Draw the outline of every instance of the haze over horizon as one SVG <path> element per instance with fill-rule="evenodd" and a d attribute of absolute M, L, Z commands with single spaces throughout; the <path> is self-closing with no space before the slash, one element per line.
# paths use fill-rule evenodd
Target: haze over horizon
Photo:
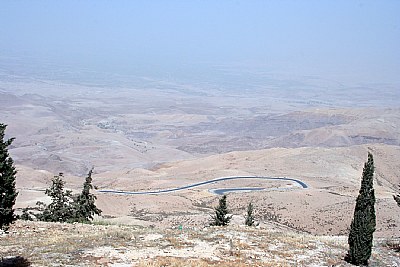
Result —
<path fill-rule="evenodd" d="M 178 78 L 199 78 L 205 80 L 213 76 L 224 80 L 227 69 L 241 74 L 275 73 L 293 76 L 308 76 L 354 84 L 373 83 L 389 83 L 398 85 L 400 81 L 400 20 L 398 14 L 400 2 L 395 1 L 224 1 L 29 1 L 4 1 L 0 10 L 0 49 L 1 69 L 18 74 L 21 68 L 29 69 L 58 67 L 73 70 L 83 70 L 132 75 L 145 75 Z"/>

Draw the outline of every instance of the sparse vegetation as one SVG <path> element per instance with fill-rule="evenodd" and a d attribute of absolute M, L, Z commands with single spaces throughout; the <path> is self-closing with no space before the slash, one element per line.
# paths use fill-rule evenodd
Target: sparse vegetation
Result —
<path fill-rule="evenodd" d="M 375 203 L 375 196 L 373 187 L 374 167 L 374 163 L 372 154 L 368 152 L 368 159 L 364 166 L 360 191 L 356 201 L 356 205 L 348 239 L 349 249 L 345 260 L 354 265 L 368 265 L 368 261 L 371 256 L 373 241 L 373 235 L 376 226 Z"/>
<path fill-rule="evenodd" d="M 228 215 L 228 212 L 226 200 L 227 199 L 226 195 L 223 195 L 219 200 L 219 204 L 215 209 L 215 215 L 212 216 L 212 222 L 209 224 L 212 226 L 224 226 L 228 225 L 232 217 L 232 215 Z"/>
<path fill-rule="evenodd" d="M 174 266 L 213 266 L 217 267 L 238 266 L 348 266 L 343 263 L 342 256 L 347 249 L 345 237 L 318 236 L 275 229 L 246 227 L 231 225 L 221 228 L 208 227 L 193 229 L 186 229 L 182 234 L 174 229 L 163 229 L 122 225 L 97 225 L 18 221 L 11 226 L 10 234 L 0 237 L 0 258 L 14 255 L 22 257 L 30 262 L 34 266 Z M 370 261 L 370 266 L 397 266 L 399 262 L 399 254 L 386 246 L 381 240 L 377 238 L 376 247 Z"/>
<path fill-rule="evenodd" d="M 16 218 L 13 207 L 15 203 L 18 193 L 15 186 L 16 175 L 16 171 L 13 160 L 9 155 L 8 148 L 12 143 L 14 139 L 14 137 L 4 141 L 6 125 L 0 123 L 0 230 L 7 230 L 10 224 L 14 222 Z"/>

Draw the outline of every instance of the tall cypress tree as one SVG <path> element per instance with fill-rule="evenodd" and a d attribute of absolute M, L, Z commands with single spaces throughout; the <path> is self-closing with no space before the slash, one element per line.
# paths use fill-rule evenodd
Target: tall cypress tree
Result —
<path fill-rule="evenodd" d="M 96 207 L 95 203 L 96 197 L 89 190 L 93 189 L 92 182 L 92 175 L 93 169 L 91 169 L 88 174 L 85 180 L 81 194 L 79 194 L 76 198 L 74 202 L 75 208 L 74 206 L 75 214 L 75 220 L 82 222 L 87 222 L 91 220 L 92 220 L 94 215 L 100 215 L 102 211 Z"/>
<path fill-rule="evenodd" d="M 232 217 L 228 215 L 228 211 L 226 201 L 226 195 L 223 195 L 219 201 L 219 205 L 215 208 L 215 214 L 216 215 L 212 216 L 213 221 L 209 224 L 212 226 L 224 226 L 228 225 Z"/>
<path fill-rule="evenodd" d="M 16 174 L 17 173 L 15 168 L 14 163 L 8 152 L 8 148 L 13 142 L 14 138 L 9 139 L 4 142 L 4 133 L 7 126 L 1 123 L 0 124 L 0 229 L 4 230 L 8 230 L 10 224 L 16 220 L 13 207 L 15 203 L 18 193 L 15 186 Z"/>
<path fill-rule="evenodd" d="M 368 160 L 364 165 L 361 186 L 357 199 L 353 218 L 348 239 L 349 249 L 345 259 L 350 263 L 356 265 L 368 265 L 368 261 L 371 255 L 373 240 L 373 235 L 376 226 L 375 203 L 375 198 L 373 186 L 374 168 L 374 163 L 372 154 L 368 152 Z"/>

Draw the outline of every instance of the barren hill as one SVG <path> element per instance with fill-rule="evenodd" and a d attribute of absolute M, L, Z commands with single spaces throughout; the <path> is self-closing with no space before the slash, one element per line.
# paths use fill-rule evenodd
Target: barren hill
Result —
<path fill-rule="evenodd" d="M 222 182 L 167 194 L 151 195 L 118 195 L 103 193 L 97 193 L 99 207 L 104 210 L 104 215 L 112 220 L 131 224 L 154 225 L 158 227 L 175 227 L 183 221 L 188 226 L 207 226 L 209 216 L 219 197 L 215 195 L 209 190 L 219 188 L 252 187 L 264 187 L 272 190 L 244 193 L 229 193 L 229 202 L 232 213 L 243 219 L 247 203 L 252 201 L 256 207 L 260 222 L 265 223 L 272 220 L 289 227 L 316 234 L 345 234 L 352 217 L 352 212 L 359 187 L 363 164 L 368 150 L 374 154 L 376 159 L 376 175 L 375 184 L 377 199 L 377 236 L 397 236 L 400 229 L 399 217 L 392 214 L 398 209 L 392 198 L 396 185 L 400 183 L 400 168 L 396 161 L 400 154 L 399 146 L 380 145 L 360 146 L 333 148 L 278 148 L 255 151 L 234 152 L 183 161 L 165 163 L 150 169 L 131 169 L 109 172 L 95 172 L 94 183 L 100 189 L 112 189 L 130 191 L 152 190 L 178 187 L 219 177 L 249 175 L 254 176 L 290 177 L 302 180 L 310 186 L 306 189 L 291 187 L 284 191 L 274 190 L 274 188 L 291 185 L 280 182 L 262 181 L 255 179 Z M 32 169 L 21 169 L 17 185 L 21 191 L 17 207 L 23 207 L 43 197 L 43 193 L 37 192 L 33 194 L 29 187 L 42 188 L 45 183 L 23 186 L 27 183 L 20 178 L 33 175 Z M 78 189 L 83 178 L 67 176 L 68 186 Z M 47 173 L 47 178 L 42 180 L 49 181 L 52 173 Z M 45 175 L 42 170 L 39 175 Z"/>

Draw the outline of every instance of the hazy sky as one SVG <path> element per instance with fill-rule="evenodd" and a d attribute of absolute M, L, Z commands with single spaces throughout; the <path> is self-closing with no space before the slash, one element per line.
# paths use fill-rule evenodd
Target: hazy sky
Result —
<path fill-rule="evenodd" d="M 2 0 L 0 4 L 0 57 L 15 56 L 53 62 L 57 64 L 115 71 L 133 70 L 137 68 L 160 69 L 167 72 L 184 71 L 185 67 L 199 66 L 212 68 L 217 65 L 232 66 L 244 69 L 255 67 L 274 72 L 293 73 L 297 75 L 316 75 L 330 78 L 372 82 L 400 82 L 400 1 L 357 1 L 353 0 L 279 1 L 233 1 L 214 0 L 104 1 L 99 0 L 87 1 L 32 1 Z"/>

